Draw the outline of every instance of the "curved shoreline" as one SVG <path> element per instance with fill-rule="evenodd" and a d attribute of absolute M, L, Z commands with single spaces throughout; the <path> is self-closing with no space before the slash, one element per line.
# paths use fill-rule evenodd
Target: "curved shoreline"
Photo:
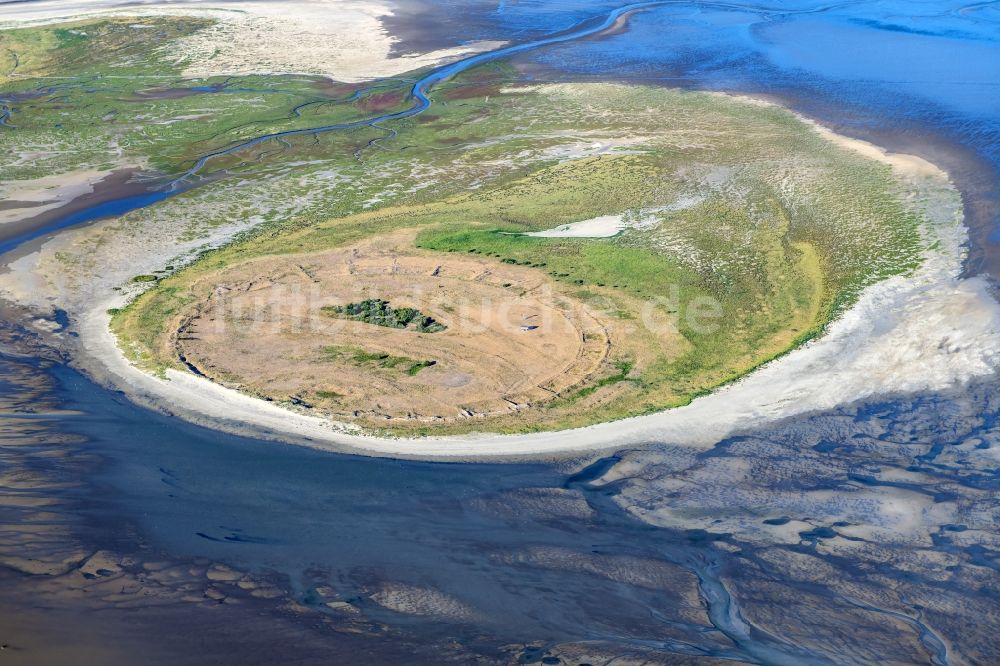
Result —
<path fill-rule="evenodd" d="M 108 376 L 110 382 L 147 406 L 174 411 L 193 422 L 233 432 L 289 441 L 317 448 L 379 456 L 437 459 L 511 459 L 529 457 L 564 457 L 590 451 L 618 449 L 654 441 L 706 449 L 732 433 L 791 416 L 829 408 L 875 395 L 944 389 L 995 372 L 1000 365 L 1000 308 L 984 278 L 960 279 L 968 234 L 962 222 L 960 197 L 942 170 L 919 157 L 893 154 L 869 143 L 840 136 L 812 121 L 807 121 L 826 139 L 889 165 L 911 185 L 929 221 L 925 234 L 928 247 L 936 245 L 913 275 L 894 277 L 867 288 L 853 308 L 831 323 L 825 335 L 769 363 L 741 379 L 683 407 L 577 429 L 512 435 L 476 435 L 418 438 L 386 438 L 360 434 L 352 426 L 289 410 L 183 372 L 167 370 L 167 381 L 145 373 L 127 362 L 110 330 L 105 309 L 118 303 L 109 300 L 92 309 L 79 323 L 84 354 L 98 363 L 95 374 Z M 748 103 L 765 104 L 769 102 L 744 98 Z"/>
<path fill-rule="evenodd" d="M 943 235 L 928 237 L 927 246 L 943 240 L 947 249 L 918 269 L 915 276 L 894 278 L 867 288 L 854 308 L 832 323 L 825 336 L 785 355 L 736 382 L 680 408 L 573 430 L 516 435 L 487 435 L 394 439 L 360 435 L 345 425 L 285 409 L 220 386 L 202 378 L 169 369 L 167 382 L 129 365 L 108 328 L 107 308 L 121 304 L 119 297 L 84 304 L 79 326 L 84 357 L 78 360 L 94 376 L 105 379 L 146 405 L 165 410 L 176 410 L 190 420 L 223 429 L 281 439 L 292 438 L 312 446 L 380 455 L 439 458 L 551 456 L 628 446 L 654 440 L 706 448 L 736 430 L 750 428 L 775 419 L 834 406 L 875 394 L 945 388 L 972 377 L 993 373 L 1000 363 L 1000 306 L 991 298 L 984 278 L 960 279 L 966 234 L 960 220 L 961 205 L 944 172 L 924 160 L 890 154 L 868 143 L 845 138 L 812 123 L 827 139 L 887 163 L 909 179 L 926 179 L 925 187 L 938 187 L 942 216 L 933 226 Z M 470 66 L 540 46 L 598 33 L 630 12 L 667 3 L 654 1 L 627 5 L 606 16 L 604 23 L 585 25 L 535 41 L 469 57 L 431 71 L 415 83 L 411 93 L 417 105 L 406 111 L 382 116 L 366 123 L 418 114 L 428 103 L 426 88 Z M 226 151 L 247 147 L 279 135 L 264 135 Z M 219 153 L 210 153 L 200 158 L 190 175 Z M 324 127 L 294 131 L 315 133 Z"/>

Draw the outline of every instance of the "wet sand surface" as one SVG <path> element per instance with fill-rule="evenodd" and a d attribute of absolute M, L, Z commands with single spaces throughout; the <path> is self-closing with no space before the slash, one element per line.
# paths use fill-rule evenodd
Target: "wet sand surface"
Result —
<path fill-rule="evenodd" d="M 26 207 L 26 214 L 24 218 L 0 226 L 0 254 L 4 254 L 4 264 L 35 249 L 59 230 L 52 227 L 54 223 L 68 220 L 71 225 L 82 224 L 89 220 L 74 221 L 73 217 L 87 211 L 100 210 L 102 205 L 156 193 L 156 183 L 142 178 L 133 170 L 119 170 L 113 172 L 94 185 L 93 191 L 75 198 L 60 206 L 35 215 L 30 215 L 30 208 Z M 114 215 L 120 206 L 111 206 L 94 220 Z"/>
<path fill-rule="evenodd" d="M 36 207 L 44 205 L 44 202 L 34 201 L 5 200 L 7 201 L 0 201 L 0 211 L 5 210 L 12 210 Z"/>
<path fill-rule="evenodd" d="M 4 387 L 3 501 L 0 505 L 4 603 L 28 612 L 0 616 L 0 637 L 20 663 L 47 663 L 78 643 L 97 662 L 189 663 L 357 660 L 360 653 L 373 663 L 598 663 L 621 656 L 653 663 L 715 663 L 834 663 L 839 649 L 868 664 L 890 655 L 911 663 L 952 663 L 936 657 L 951 648 L 984 664 L 999 658 L 990 630 L 999 618 L 992 590 L 1000 581 L 996 553 L 989 547 L 964 548 L 996 530 L 982 509 L 1000 501 L 983 446 L 999 438 L 988 384 L 965 395 L 933 396 L 853 407 L 728 440 L 705 454 L 658 445 L 564 464 L 453 465 L 355 458 L 227 436 L 135 408 L 120 396 L 100 389 L 59 363 L 28 360 L 8 350 L 25 351 L 32 341 L 7 338 L 0 366 Z M 930 517 L 926 522 L 903 518 L 911 511 Z"/>

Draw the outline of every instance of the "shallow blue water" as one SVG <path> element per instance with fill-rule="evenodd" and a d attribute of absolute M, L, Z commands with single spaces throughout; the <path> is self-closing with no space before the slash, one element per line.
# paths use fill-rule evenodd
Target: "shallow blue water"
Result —
<path fill-rule="evenodd" d="M 767 90 L 789 85 L 820 93 L 834 100 L 883 112 L 876 114 L 885 121 L 936 113 L 948 119 L 977 121 L 977 132 L 997 129 L 1000 115 L 1000 26 L 975 12 L 961 14 L 956 3 L 935 3 L 852 3 L 812 12 L 805 9 L 819 3 L 797 3 L 803 11 L 764 11 L 736 4 L 720 9 L 683 4 L 652 9 L 636 17 L 630 26 L 629 39 L 572 44 L 539 55 L 537 59 L 588 74 L 610 72 L 617 77 L 678 73 L 705 86 Z M 980 145 L 982 149 L 995 156 L 996 146 Z"/>

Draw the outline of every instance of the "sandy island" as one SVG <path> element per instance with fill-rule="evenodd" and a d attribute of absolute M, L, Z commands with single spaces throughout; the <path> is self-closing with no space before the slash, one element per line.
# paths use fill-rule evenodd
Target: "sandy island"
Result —
<path fill-rule="evenodd" d="M 826 138 L 891 165 L 910 184 L 931 223 L 925 231 L 928 246 L 938 243 L 914 275 L 895 277 L 866 289 L 855 307 L 831 324 L 826 335 L 763 367 L 747 377 L 683 408 L 573 430 L 515 435 L 487 435 L 390 439 L 362 435 L 354 427 L 290 410 L 231 390 L 191 374 L 168 370 L 166 380 L 154 377 L 128 364 L 109 329 L 106 309 L 121 303 L 111 298 L 95 304 L 79 321 L 83 350 L 115 385 L 143 403 L 166 408 L 196 422 L 246 434 L 293 440 L 315 447 L 389 456 L 456 459 L 531 456 L 551 457 L 592 450 L 614 449 L 656 441 L 708 448 L 729 434 L 793 415 L 824 409 L 875 395 L 940 390 L 995 372 L 1000 362 L 1000 305 L 991 297 L 989 284 L 982 278 L 960 279 L 966 239 L 959 196 L 941 169 L 917 157 L 889 154 L 873 145 L 840 136 L 817 126 Z"/>
<path fill-rule="evenodd" d="M 574 430 L 516 435 L 488 435 L 394 439 L 365 436 L 354 427 L 284 408 L 223 387 L 201 377 L 168 369 L 166 380 L 145 373 L 127 362 L 109 328 L 108 309 L 123 305 L 124 295 L 108 295 L 111 286 L 121 284 L 123 267 L 105 267 L 87 285 L 77 285 L 72 308 L 79 332 L 77 364 L 98 380 L 122 390 L 138 402 L 211 427 L 330 449 L 386 456 L 459 459 L 529 456 L 562 456 L 590 450 L 613 449 L 655 441 L 708 448 L 727 435 L 785 417 L 828 408 L 875 395 L 945 389 L 995 372 L 1000 362 L 1000 309 L 985 278 L 960 278 L 967 239 L 959 194 L 939 168 L 917 157 L 887 153 L 874 145 L 840 136 L 814 123 L 813 127 L 829 140 L 890 165 L 912 188 L 912 204 L 925 212 L 927 259 L 912 275 L 894 277 L 868 288 L 851 310 L 832 323 L 824 336 L 685 407 Z M 329 42 L 341 57 L 324 52 L 305 58 L 299 50 L 287 51 L 288 62 L 269 61 L 265 69 L 278 72 L 291 62 L 297 71 L 326 74 L 344 80 L 385 76 L 495 44 L 482 44 L 410 58 L 390 57 L 393 43 L 377 21 L 385 7 L 375 2 L 348 3 L 357 20 L 315 28 L 371 42 Z M 69 278 L 55 270 L 42 270 L 41 254 L 58 255 L 60 248 L 94 240 L 93 231 L 116 223 L 110 219 L 88 228 L 63 231 L 37 250 L 13 260 L 0 278 L 0 291 L 10 299 L 44 312 Z M 167 229 L 140 248 L 123 245 L 117 257 L 126 271 L 158 265 L 205 245 L 206 239 L 178 243 Z M 6 191 L 8 196 L 29 202 L 62 200 L 74 192 L 89 190 L 96 174 L 78 172 Z M 219 24 L 231 32 L 214 36 L 240 44 L 233 34 L 252 35 L 257 21 L 277 20 L 269 3 L 226 4 L 237 18 Z M 49 3 L 11 8 L 8 19 L 39 21 L 95 9 L 92 3 Z M 621 219 L 588 220 L 584 228 L 553 230 L 554 235 L 611 235 L 621 229 Z M 245 226 L 217 229 L 207 240 L 209 245 L 224 243 Z M 242 71 L 238 63 L 227 61 L 224 53 L 213 61 L 212 70 Z M 302 2 L 303 12 L 294 21 L 315 17 L 316 3 Z M 196 11 L 180 3 L 154 11 Z M 274 30 L 274 39 L 297 34 L 295 30 Z M 52 330 L 50 321 L 37 320 L 38 328 Z M 109 1 L 97 10 L 119 6 Z M 283 52 L 270 43 L 269 53 Z M 299 43 L 308 52 L 308 37 Z"/>

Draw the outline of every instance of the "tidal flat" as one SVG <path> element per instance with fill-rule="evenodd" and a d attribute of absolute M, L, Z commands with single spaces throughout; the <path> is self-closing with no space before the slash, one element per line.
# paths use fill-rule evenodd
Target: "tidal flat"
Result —
<path fill-rule="evenodd" d="M 353 213 L 321 201 L 324 180 L 355 185 L 374 215 L 394 202 L 378 200 L 379 187 L 406 176 L 334 170 L 301 179 L 293 201 L 259 173 L 285 178 L 299 163 L 268 171 L 268 159 L 218 162 L 244 183 L 237 197 L 219 180 L 130 216 L 36 239 L 16 253 L 5 282 L 26 305 L 56 284 L 71 307 L 3 312 L 4 590 L 0 635 L 11 663 L 45 663 L 71 656 L 80 663 L 316 660 L 366 660 L 381 663 L 931 663 L 996 663 L 996 411 L 992 282 L 974 276 L 991 255 L 990 140 L 998 118 L 983 108 L 989 77 L 948 84 L 949 67 L 961 66 L 968 49 L 995 49 L 983 35 L 994 19 L 988 8 L 935 5 L 907 13 L 869 5 L 834 8 L 697 7 L 679 3 L 635 15 L 614 33 L 519 57 L 491 74 L 495 81 L 574 84 L 599 78 L 776 95 L 833 128 L 945 166 L 962 195 L 933 184 L 926 190 L 947 203 L 929 217 L 955 242 L 937 246 L 934 280 L 902 274 L 880 298 L 860 299 L 825 353 L 730 389 L 768 395 L 766 404 L 742 411 L 714 402 L 672 432 L 647 433 L 620 450 L 572 455 L 559 463 L 447 464 L 351 457 L 227 435 L 144 409 L 65 365 L 81 362 L 79 304 L 120 287 L 136 291 L 166 276 L 241 231 L 299 213 L 327 220 Z M 585 3 L 470 3 L 458 19 L 451 2 L 425 3 L 422 33 L 410 24 L 411 43 L 439 50 L 469 38 L 514 42 L 557 31 L 609 8 Z M 830 49 L 797 53 L 795 39 L 813 41 L 824 26 L 866 48 L 889 35 L 901 55 L 917 49 L 938 59 L 933 72 L 906 70 L 917 58 L 871 60 L 865 82 L 833 61 Z M 153 174 L 179 168 L 193 155 L 151 137 L 157 161 L 127 164 Z M 346 153 L 374 151 L 390 133 L 369 128 L 329 143 Z M 71 279 L 71 268 L 112 244 L 120 254 Z M 89 161 L 83 150 L 38 156 L 51 169 Z M 158 101 L 217 99 L 225 79 L 194 84 L 211 90 Z M 619 139 L 578 144 L 601 155 L 635 148 Z M 91 154 L 97 167 L 120 167 L 98 137 Z M 964 260 L 964 235 L 958 211 L 972 227 L 971 259 Z M 725 431 L 686 437 L 707 421 L 727 423 Z M 111 242 L 131 226 L 143 249 Z M 406 7 L 380 23 L 399 34 Z M 596 448 L 614 447 L 609 432 L 592 435 Z M 379 110 L 398 102 L 390 93 L 370 101 Z M 810 414 L 775 420 L 800 402 Z M 12 103 L 11 125 L 31 117 Z M 237 131 L 211 146 L 226 145 L 245 136 Z M 90 324 L 106 332 L 107 311 Z M 52 128 L 67 109 L 52 109 Z M 51 269 L 35 272 L 43 254 Z"/>

